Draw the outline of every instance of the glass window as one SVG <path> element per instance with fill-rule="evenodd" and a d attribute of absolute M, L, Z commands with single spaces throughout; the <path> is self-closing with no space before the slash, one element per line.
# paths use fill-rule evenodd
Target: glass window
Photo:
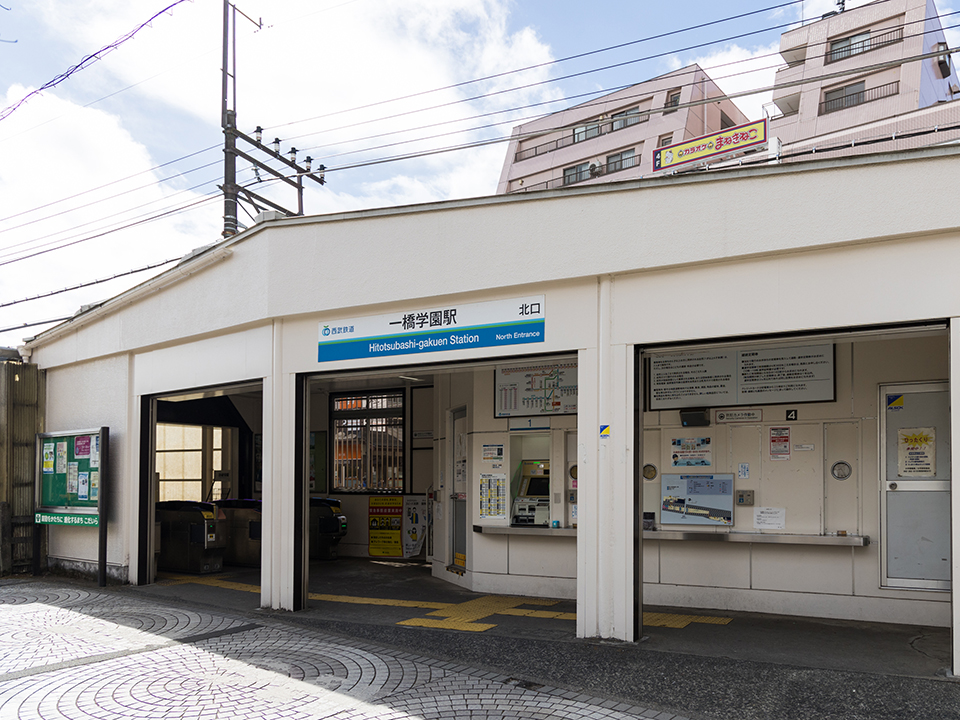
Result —
<path fill-rule="evenodd" d="M 573 140 L 575 143 L 583 141 L 600 135 L 600 123 L 591 123 L 574 128 Z"/>
<path fill-rule="evenodd" d="M 563 180 L 564 185 L 575 183 L 586 179 L 590 176 L 589 169 L 589 163 L 582 163 L 578 165 L 569 167 L 564 169 Z"/>
<path fill-rule="evenodd" d="M 402 391 L 380 393 L 358 393 L 332 397 L 331 402 L 331 424 L 333 431 L 332 489 L 336 492 L 402 492 L 404 484 L 404 404 Z"/>
<path fill-rule="evenodd" d="M 607 156 L 606 168 L 607 172 L 613 172 L 632 167 L 636 164 L 635 161 L 636 156 L 635 149 L 629 149 L 618 153 Z"/>
<path fill-rule="evenodd" d="M 844 108 L 858 105 L 864 102 L 865 82 L 861 81 L 847 86 L 826 92 L 824 96 L 824 112 L 830 112 Z"/>
<path fill-rule="evenodd" d="M 618 113 L 611 114 L 612 124 L 612 130 L 614 131 L 642 122 L 639 113 L 639 107 L 635 107 Z"/>
<path fill-rule="evenodd" d="M 870 50 L 870 32 L 866 31 L 853 36 L 834 41 L 831 43 L 828 61 L 833 62 L 857 54 Z"/>
<path fill-rule="evenodd" d="M 667 95 L 667 99 L 665 105 L 666 108 L 670 108 L 679 106 L 680 100 L 680 90 L 670 91 Z M 666 114 L 670 112 L 675 112 L 675 110 L 668 110 L 663 113 Z"/>
<path fill-rule="evenodd" d="M 658 147 L 664 147 L 669 145 L 672 143 L 673 133 L 660 136 L 658 140 Z"/>

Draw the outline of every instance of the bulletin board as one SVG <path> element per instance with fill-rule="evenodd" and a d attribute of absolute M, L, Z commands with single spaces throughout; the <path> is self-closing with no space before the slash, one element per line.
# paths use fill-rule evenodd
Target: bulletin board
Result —
<path fill-rule="evenodd" d="M 37 435 L 37 465 L 36 472 L 37 494 L 37 522 L 41 524 L 85 525 L 98 525 L 96 518 L 99 514 L 104 487 L 108 432 L 108 428 L 102 427 L 97 429 L 43 434 Z"/>

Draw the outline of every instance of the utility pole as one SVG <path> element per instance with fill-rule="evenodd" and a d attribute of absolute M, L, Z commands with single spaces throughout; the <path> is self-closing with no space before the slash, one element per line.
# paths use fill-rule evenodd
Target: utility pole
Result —
<path fill-rule="evenodd" d="M 288 149 L 289 159 L 280 154 L 281 139 L 275 138 L 272 150 L 262 144 L 262 128 L 258 125 L 252 138 L 237 129 L 236 94 L 236 17 L 238 12 L 259 28 L 263 27 L 262 20 L 255 21 L 241 11 L 228 0 L 223 1 L 222 87 L 221 123 L 224 135 L 224 176 L 222 188 L 224 195 L 224 221 L 223 238 L 231 237 L 239 231 L 238 211 L 241 199 L 248 202 L 258 213 L 269 207 L 288 216 L 303 215 L 303 177 L 309 178 L 321 185 L 325 184 L 325 165 L 319 165 L 316 172 L 312 172 L 312 158 L 306 157 L 302 166 L 296 162 L 297 148 Z M 277 179 L 290 185 L 297 190 L 297 211 L 292 211 L 238 184 L 236 180 L 236 161 L 238 156 L 253 164 L 259 182 L 259 170 L 263 170 Z M 274 169 L 248 152 L 239 149 L 238 140 L 247 144 L 257 151 L 288 167 L 293 172 L 287 173 Z"/>

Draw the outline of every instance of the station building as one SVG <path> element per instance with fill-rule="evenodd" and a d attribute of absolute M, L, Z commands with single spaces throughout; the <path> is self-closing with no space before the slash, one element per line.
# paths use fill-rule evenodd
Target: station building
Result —
<path fill-rule="evenodd" d="M 421 497 L 429 517 L 424 555 L 435 576 L 480 592 L 577 598 L 577 636 L 639 639 L 643 604 L 954 627 L 953 672 L 957 671 L 959 500 L 950 467 L 958 443 L 960 298 L 953 288 L 960 262 L 960 220 L 954 204 L 934 201 L 944 188 L 960 187 L 960 146 L 945 146 L 849 158 L 741 168 L 327 216 L 271 219 L 184 258 L 176 267 L 29 340 L 21 354 L 45 373 L 45 430 L 110 427 L 107 564 L 111 578 L 141 585 L 155 579 L 155 502 L 185 489 L 162 455 L 170 428 L 199 426 L 200 489 L 262 499 L 261 605 L 291 611 L 308 606 L 309 497 L 334 497 L 351 520 L 341 554 L 383 555 L 368 521 L 386 498 Z M 77 570 L 97 564 L 97 534 L 88 528 L 50 525 L 47 545 L 50 564 Z"/>

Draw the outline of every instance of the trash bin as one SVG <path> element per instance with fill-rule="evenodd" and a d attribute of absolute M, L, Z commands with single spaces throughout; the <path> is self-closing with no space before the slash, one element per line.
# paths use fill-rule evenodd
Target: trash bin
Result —
<path fill-rule="evenodd" d="M 337 558 L 337 545 L 347 532 L 347 518 L 341 512 L 340 500 L 326 498 L 312 498 L 310 500 L 310 528 L 309 555 L 311 559 L 322 559 L 331 560 Z"/>
<path fill-rule="evenodd" d="M 159 570 L 203 574 L 221 572 L 223 565 L 223 558 L 226 541 L 226 521 L 214 504 L 196 501 L 161 501 L 156 504 L 156 519 L 160 524 L 160 552 L 157 564 Z"/>
<path fill-rule="evenodd" d="M 262 512 L 262 501 L 252 499 L 221 499 L 214 503 L 224 514 L 226 521 L 226 542 L 223 559 L 226 564 L 259 567 L 261 563 Z"/>

